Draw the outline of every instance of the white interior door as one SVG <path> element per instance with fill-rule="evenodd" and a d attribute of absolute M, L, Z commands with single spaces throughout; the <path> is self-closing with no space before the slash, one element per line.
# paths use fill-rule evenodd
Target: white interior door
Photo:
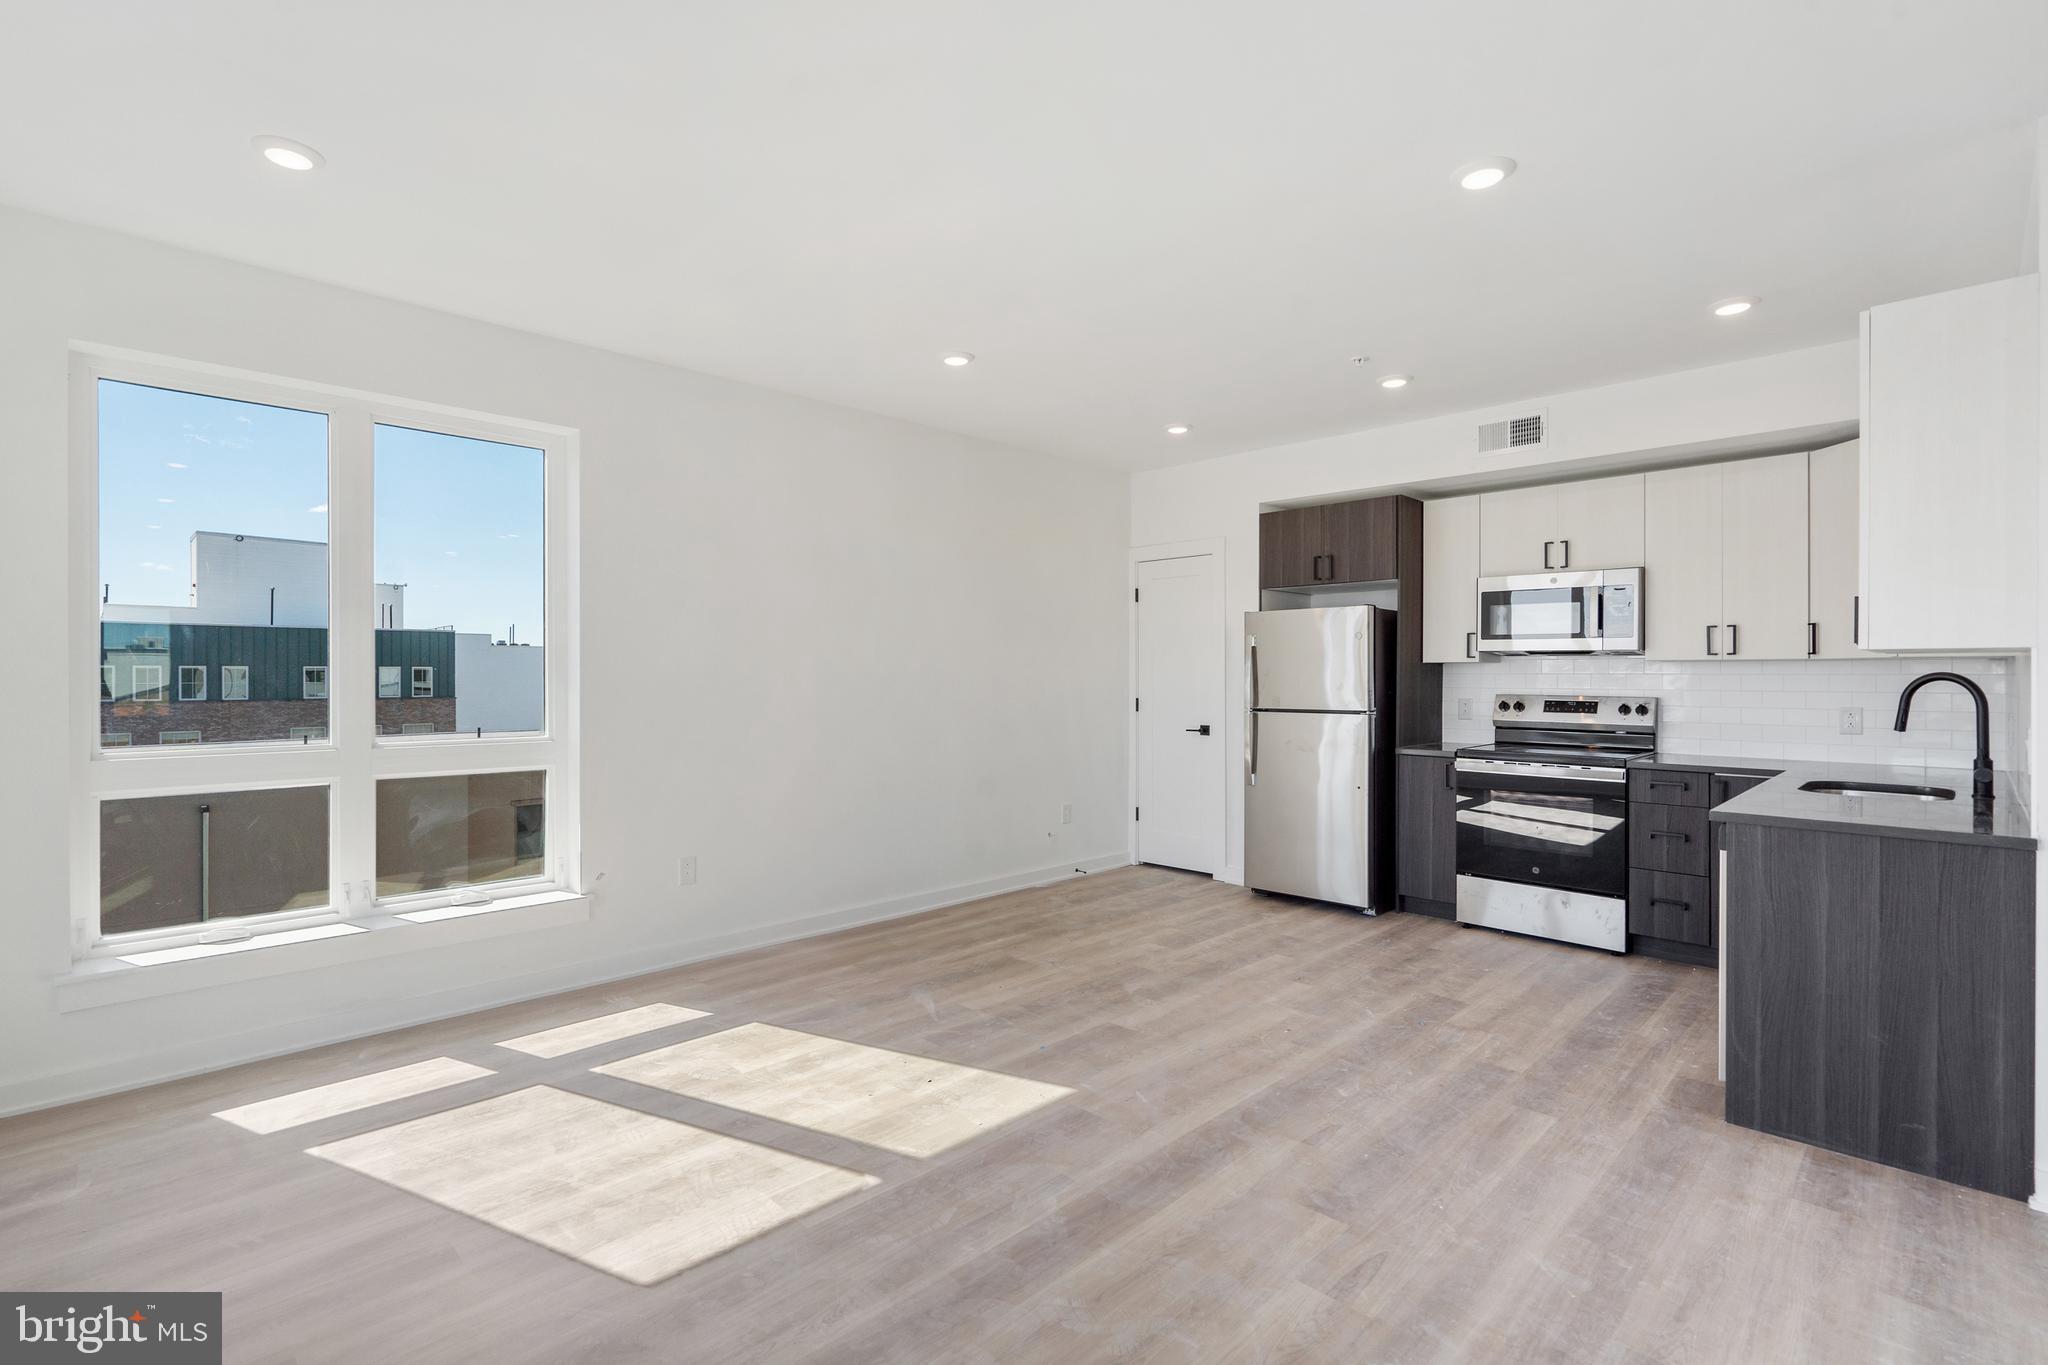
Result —
<path fill-rule="evenodd" d="M 1220 580 L 1215 556 L 1207 554 L 1140 562 L 1137 566 L 1137 860 L 1214 874 L 1221 867 L 1225 803 L 1224 630 Z"/>

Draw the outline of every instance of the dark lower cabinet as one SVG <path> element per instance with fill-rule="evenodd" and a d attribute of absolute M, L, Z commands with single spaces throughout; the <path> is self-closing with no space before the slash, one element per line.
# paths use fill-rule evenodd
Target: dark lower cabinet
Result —
<path fill-rule="evenodd" d="M 1711 772 L 1694 768 L 1664 768 L 1645 766 L 1630 769 L 1630 876 L 1626 922 L 1632 951 L 1695 965 L 1717 966 L 1719 956 L 1713 908 L 1717 894 L 1714 833 L 1707 816 L 1708 809 L 1768 779 L 1766 775 Z"/>
<path fill-rule="evenodd" d="M 2030 850 L 1743 824 L 1723 826 L 1728 881 L 1724 922 L 1727 1121 L 2017 1199 L 2031 1194 L 2034 1075 L 2034 856 Z"/>
<path fill-rule="evenodd" d="M 1427 755 L 1400 754 L 1397 759 L 1397 886 L 1400 908 L 1445 918 L 1455 918 L 1456 886 L 1456 795 L 1451 758 Z"/>
<path fill-rule="evenodd" d="M 1680 943 L 1703 949 L 1713 946 L 1711 883 L 1708 877 L 1631 868 L 1627 915 L 1628 933 L 1671 943 Z"/>

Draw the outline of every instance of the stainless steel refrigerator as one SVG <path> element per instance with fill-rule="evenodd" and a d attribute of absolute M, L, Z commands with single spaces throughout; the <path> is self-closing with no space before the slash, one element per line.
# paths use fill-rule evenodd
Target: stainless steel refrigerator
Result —
<path fill-rule="evenodd" d="M 1394 611 L 1372 606 L 1345 606 L 1245 613 L 1246 695 L 1244 818 L 1245 881 L 1249 887 L 1354 906 L 1373 914 L 1392 905 Z"/>

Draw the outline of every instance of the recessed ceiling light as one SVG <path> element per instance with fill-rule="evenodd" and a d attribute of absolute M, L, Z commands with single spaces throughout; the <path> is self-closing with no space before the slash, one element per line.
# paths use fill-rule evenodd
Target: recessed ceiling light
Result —
<path fill-rule="evenodd" d="M 1457 173 L 1458 183 L 1467 190 L 1482 190 L 1496 186 L 1515 172 L 1517 164 L 1513 159 L 1505 157 L 1488 157 L 1461 167 Z"/>
<path fill-rule="evenodd" d="M 963 367 L 972 363 L 975 358 L 973 354 L 965 352 L 956 352 L 945 355 L 942 359 L 944 364 L 950 367 Z"/>
<path fill-rule="evenodd" d="M 1734 316 L 1747 312 L 1760 301 L 1756 296 L 1737 296 L 1722 300 L 1711 306 L 1714 315 L 1724 317 Z"/>
<path fill-rule="evenodd" d="M 1412 376 L 1404 374 L 1390 374 L 1381 377 L 1378 382 L 1381 387 L 1388 389 L 1400 389 L 1410 383 Z"/>
<path fill-rule="evenodd" d="M 1178 423 L 1166 425 L 1165 430 L 1168 435 L 1178 436 L 1188 434 L 1190 430 L 1189 425 Z"/>
<path fill-rule="evenodd" d="M 311 171 L 324 165 L 324 157 L 315 149 L 298 141 L 273 135 L 261 135 L 251 140 L 252 144 L 267 161 L 281 168 L 294 171 Z"/>

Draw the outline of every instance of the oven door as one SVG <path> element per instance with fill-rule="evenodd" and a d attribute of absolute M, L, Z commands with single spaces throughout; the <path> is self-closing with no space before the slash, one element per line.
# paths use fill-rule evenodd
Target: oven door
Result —
<path fill-rule="evenodd" d="M 1456 759 L 1456 865 L 1459 876 L 1564 890 L 1599 897 L 1626 898 L 1628 871 L 1626 771 L 1622 769 Z"/>
<path fill-rule="evenodd" d="M 1603 571 L 1514 576 L 1480 579 L 1477 584 L 1478 650 L 1488 652 L 1514 653 L 1593 652 L 1604 650 L 1602 589 L 1607 577 Z"/>

